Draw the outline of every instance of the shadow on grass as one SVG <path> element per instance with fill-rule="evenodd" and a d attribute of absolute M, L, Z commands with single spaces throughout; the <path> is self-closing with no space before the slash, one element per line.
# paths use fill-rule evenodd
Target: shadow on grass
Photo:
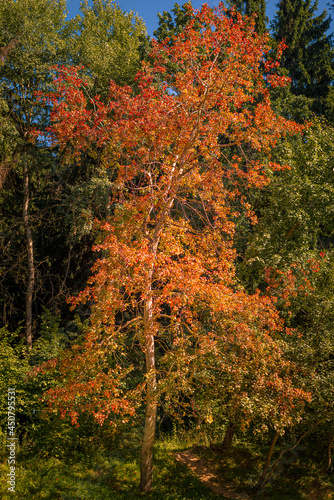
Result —
<path fill-rule="evenodd" d="M 0 488 L 0 497 L 5 500 L 31 500 L 111 500 L 115 499 L 126 500 L 134 500 L 142 498 L 147 498 L 151 500 L 175 500 L 182 499 L 197 500 L 218 498 L 215 494 L 205 487 L 191 472 L 186 466 L 177 462 L 170 451 L 159 444 L 155 449 L 154 470 L 154 484 L 152 493 L 144 496 L 139 489 L 139 449 L 129 449 L 121 448 L 110 450 L 109 454 L 104 453 L 88 459 L 84 455 L 74 457 L 70 460 L 60 460 L 54 457 L 47 459 L 39 459 L 35 457 L 18 464 L 16 479 L 16 490 L 15 494 L 7 492 L 7 486 L 4 480 Z M 8 472 L 6 465 L 1 465 L 1 477 L 5 477 Z"/>
<path fill-rule="evenodd" d="M 177 461 L 172 453 L 191 448 L 192 444 L 174 440 L 157 440 L 155 447 L 153 492 L 144 496 L 139 489 L 139 465 L 140 441 L 133 434 L 111 444 L 106 442 L 100 446 L 88 448 L 83 452 L 68 453 L 66 457 L 39 457 L 34 453 L 18 456 L 16 474 L 16 490 L 14 494 L 7 491 L 7 483 L 8 465 L 6 460 L 0 466 L 0 499 L 7 500 L 133 500 L 144 498 L 151 500 L 195 500 L 225 498 L 210 491 L 192 472 L 186 465 Z M 257 480 L 263 466 L 264 449 L 248 446 L 244 443 L 239 443 L 228 452 L 220 452 L 204 446 L 197 447 L 196 454 L 204 459 L 207 464 L 215 470 L 222 483 L 231 487 L 236 491 L 248 493 L 250 500 L 334 500 L 333 485 L 333 478 L 323 473 L 321 465 L 315 463 L 306 455 L 292 464 L 285 464 L 272 479 L 259 496 L 250 488 Z"/>
<path fill-rule="evenodd" d="M 247 493 L 251 499 L 269 500 L 334 500 L 334 491 L 332 478 L 325 474 L 320 464 L 315 464 L 309 461 L 303 455 L 302 460 L 298 460 L 294 463 L 283 462 L 279 467 L 275 468 L 273 473 L 265 487 L 258 491 L 254 491 L 252 487 L 257 483 L 263 467 L 265 454 L 265 449 L 246 447 L 244 443 L 232 447 L 229 451 L 217 452 L 210 449 L 204 449 L 198 454 L 208 462 L 216 465 L 218 475 L 224 483 L 231 485 L 238 491 Z"/>

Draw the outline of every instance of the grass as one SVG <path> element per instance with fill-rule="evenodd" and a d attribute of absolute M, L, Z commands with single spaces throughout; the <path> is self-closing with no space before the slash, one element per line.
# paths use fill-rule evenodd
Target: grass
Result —
<path fill-rule="evenodd" d="M 153 492 L 145 497 L 139 490 L 139 460 L 140 440 L 135 435 L 127 434 L 117 443 L 92 447 L 85 450 L 76 450 L 59 457 L 20 452 L 17 457 L 16 486 L 15 494 L 7 492 L 6 478 L 0 482 L 0 498 L 4 500 L 107 500 L 134 500 L 142 498 L 153 500 L 190 500 L 213 499 L 218 497 L 200 482 L 185 465 L 176 462 L 172 452 L 191 448 L 196 442 L 189 434 L 182 437 L 162 437 L 156 442 L 154 464 L 154 485 Z M 251 487 L 259 476 L 262 466 L 266 448 L 239 441 L 228 453 L 218 452 L 204 446 L 198 448 L 196 453 L 210 463 L 224 483 L 234 486 L 236 490 L 247 492 L 252 500 L 334 500 L 334 480 L 324 473 L 322 464 L 317 464 L 311 456 L 300 457 L 292 463 L 280 468 L 278 473 L 260 494 L 256 495 Z M 9 468 L 4 457 L 0 470 L 0 477 L 5 478 Z"/>
<path fill-rule="evenodd" d="M 18 500 L 108 500 L 116 499 L 133 500 L 141 498 L 175 500 L 182 499 L 197 500 L 218 498 L 203 485 L 188 469 L 185 465 L 177 463 L 172 454 L 172 450 L 181 448 L 178 444 L 170 441 L 157 441 L 155 448 L 154 487 L 152 494 L 145 496 L 139 490 L 139 447 L 125 441 L 113 449 L 107 450 L 100 450 L 93 456 L 88 457 L 83 454 L 77 454 L 70 459 L 42 458 L 30 457 L 23 461 L 17 460 L 16 489 L 15 494 L 7 492 L 5 481 L 1 481 L 0 492 L 0 497 L 5 500 L 14 498 Z M 0 475 L 4 478 L 8 471 L 7 464 L 1 464 Z"/>

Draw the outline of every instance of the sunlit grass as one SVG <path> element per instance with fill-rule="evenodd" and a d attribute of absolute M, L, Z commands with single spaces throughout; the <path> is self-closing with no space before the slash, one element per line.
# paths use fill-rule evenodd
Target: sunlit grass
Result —
<path fill-rule="evenodd" d="M 137 435 L 129 433 L 116 443 L 98 446 L 93 449 L 87 449 L 87 454 L 84 451 L 69 453 L 61 458 L 19 454 L 17 458 L 16 491 L 15 495 L 7 491 L 6 480 L 0 482 L 0 498 L 6 500 L 107 500 L 111 499 L 132 500 L 147 498 L 154 500 L 197 500 L 218 498 L 185 465 L 176 461 L 173 452 L 188 449 L 197 444 L 204 444 L 205 439 L 198 435 L 187 433 L 177 436 L 161 436 L 155 446 L 154 469 L 154 488 L 150 495 L 144 496 L 139 489 L 139 464 L 140 442 Z M 236 440 L 235 444 L 228 453 L 217 452 L 203 446 L 195 452 L 209 463 L 224 484 L 232 486 L 237 491 L 247 492 L 250 499 L 291 500 L 334 500 L 333 479 L 325 474 L 321 466 L 313 463 L 306 457 L 287 467 L 277 474 L 259 496 L 251 488 L 262 469 L 266 447 L 250 446 L 245 442 Z M 7 479 L 8 467 L 4 460 L 0 468 L 0 476 Z"/>
<path fill-rule="evenodd" d="M 82 455 L 76 455 L 76 460 L 67 461 L 58 459 L 53 457 L 48 459 L 33 458 L 27 459 L 22 463 L 18 463 L 15 498 L 22 499 L 47 500 L 102 500 L 117 499 L 132 500 L 142 497 L 139 487 L 139 448 L 120 446 L 114 449 L 98 453 L 89 461 Z M 179 448 L 176 442 L 169 441 L 163 442 L 159 441 L 155 447 L 154 488 L 152 494 L 147 498 L 161 500 L 192 499 L 197 500 L 216 497 L 188 469 L 185 465 L 177 463 L 172 454 L 173 450 Z M 0 489 L 0 498 L 5 499 L 13 499 L 13 494 L 7 492 L 7 486 L 2 482 Z M 8 471 L 6 465 L 1 466 L 1 476 L 5 477 Z"/>

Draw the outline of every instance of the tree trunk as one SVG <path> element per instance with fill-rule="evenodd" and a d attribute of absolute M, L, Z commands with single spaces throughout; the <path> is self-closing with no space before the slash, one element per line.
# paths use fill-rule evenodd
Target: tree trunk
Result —
<path fill-rule="evenodd" d="M 235 433 L 236 427 L 231 421 L 229 421 L 225 434 L 222 446 L 223 446 L 224 449 L 228 449 L 231 447 L 233 438 Z"/>
<path fill-rule="evenodd" d="M 327 471 L 328 473 L 332 473 L 333 471 L 332 454 L 332 448 L 334 440 L 334 436 L 330 436 L 329 442 L 328 445 L 328 458 Z"/>
<path fill-rule="evenodd" d="M 144 307 L 144 324 L 145 346 L 146 367 L 147 379 L 147 396 L 145 420 L 145 424 L 141 450 L 141 458 L 140 467 L 141 471 L 140 488 L 144 493 L 148 493 L 152 490 L 153 470 L 153 448 L 155 436 L 157 407 L 156 388 L 155 355 L 155 347 L 154 334 L 152 320 L 152 308 L 153 304 L 151 286 L 150 284 L 147 297 Z"/>
<path fill-rule="evenodd" d="M 260 488 L 262 485 L 264 481 L 267 474 L 269 468 L 276 443 L 279 436 L 279 432 L 276 432 L 270 446 L 267 456 L 266 462 L 260 478 L 259 479 L 255 487 L 256 488 Z"/>
<path fill-rule="evenodd" d="M 152 262 L 150 270 L 148 274 L 148 283 L 146 291 L 146 296 L 143 316 L 144 328 L 147 383 L 146 382 L 147 394 L 144 433 L 142 442 L 140 466 L 141 471 L 140 484 L 140 488 L 143 492 L 148 493 L 152 490 L 153 472 L 153 449 L 155 437 L 157 408 L 155 357 L 155 341 L 154 337 L 155 331 L 155 327 L 153 319 L 153 303 L 152 286 L 155 262 L 161 233 L 174 200 L 173 196 L 168 197 L 170 186 L 167 192 L 165 205 L 157 222 L 150 241 L 150 249 L 152 253 Z M 175 167 L 175 163 L 170 176 L 172 177 Z"/>
<path fill-rule="evenodd" d="M 25 299 L 25 333 L 28 349 L 32 349 L 32 306 L 35 275 L 32 233 L 29 222 L 29 173 L 27 163 L 25 158 L 24 162 L 23 173 L 23 203 L 22 214 L 26 237 L 27 253 L 27 266 L 28 274 Z"/>

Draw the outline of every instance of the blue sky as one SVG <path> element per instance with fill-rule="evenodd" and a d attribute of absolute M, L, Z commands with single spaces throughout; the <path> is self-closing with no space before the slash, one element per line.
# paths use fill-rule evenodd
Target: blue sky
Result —
<path fill-rule="evenodd" d="M 127 11 L 135 11 L 142 17 L 147 27 L 148 32 L 150 36 L 153 36 L 153 32 L 158 26 L 158 19 L 157 14 L 158 12 L 169 11 L 174 7 L 176 0 L 162 0 L 158 1 L 154 0 L 118 0 L 118 3 L 122 10 Z M 67 0 L 67 6 L 69 13 L 67 18 L 71 18 L 80 13 L 79 9 L 80 5 L 80 0 Z M 267 14 L 270 19 L 274 17 L 278 0 L 267 0 Z M 329 0 L 319 0 L 318 4 L 320 12 L 328 8 L 327 4 Z M 192 3 L 195 8 L 199 8 L 203 2 L 202 0 L 192 0 Z M 218 3 L 218 0 L 207 0 L 207 3 L 212 7 Z M 186 1 L 184 0 L 176 1 L 181 5 Z"/>

